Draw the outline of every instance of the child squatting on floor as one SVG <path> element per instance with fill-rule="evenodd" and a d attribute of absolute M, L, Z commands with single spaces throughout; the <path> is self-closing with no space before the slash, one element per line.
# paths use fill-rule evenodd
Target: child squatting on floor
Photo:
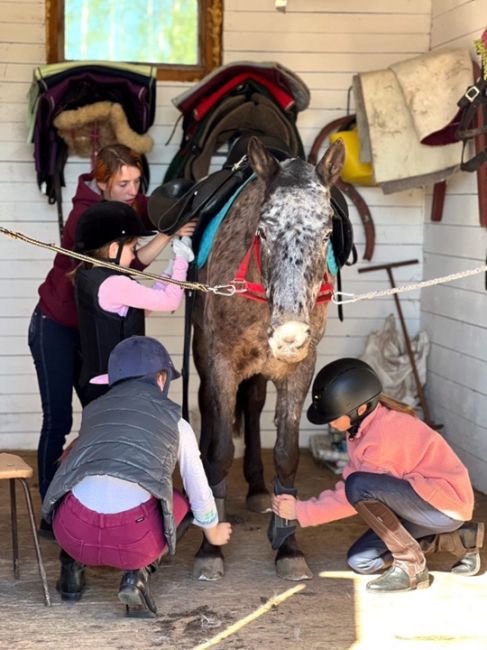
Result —
<path fill-rule="evenodd" d="M 297 519 L 301 526 L 318 525 L 358 514 L 370 528 L 348 549 L 347 560 L 352 569 L 363 574 L 384 573 L 367 584 L 367 591 L 377 593 L 394 593 L 429 587 L 430 582 L 425 556 L 435 552 L 448 551 L 458 558 L 450 572 L 465 576 L 476 575 L 480 569 L 479 549 L 483 546 L 484 524 L 471 521 L 474 503 L 474 495 L 467 469 L 442 436 L 419 419 L 411 408 L 382 393 L 381 382 L 372 368 L 360 359 L 341 358 L 323 367 L 316 376 L 312 389 L 312 403 L 308 410 L 308 419 L 315 424 L 328 424 L 336 430 L 346 432 L 349 460 L 343 471 L 343 479 L 335 486 L 308 500 L 298 500 L 290 494 L 273 495 L 272 507 L 275 514 L 287 520 Z"/>

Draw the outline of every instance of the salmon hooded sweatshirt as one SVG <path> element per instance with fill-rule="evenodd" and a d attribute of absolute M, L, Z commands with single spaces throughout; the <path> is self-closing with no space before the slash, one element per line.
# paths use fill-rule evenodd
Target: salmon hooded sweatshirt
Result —
<path fill-rule="evenodd" d="M 469 521 L 473 515 L 474 495 L 467 469 L 442 436 L 419 419 L 408 414 L 395 411 L 379 405 L 363 420 L 355 437 L 347 442 L 349 461 L 342 472 L 343 480 L 355 472 L 368 472 L 384 474 L 408 481 L 416 493 L 437 510 L 458 521 Z M 325 490 L 318 496 L 305 501 L 297 500 L 297 518 L 301 526 L 306 526 L 322 524 L 354 515 L 356 511 L 346 498 L 344 481 L 342 480 L 332 489 Z"/>

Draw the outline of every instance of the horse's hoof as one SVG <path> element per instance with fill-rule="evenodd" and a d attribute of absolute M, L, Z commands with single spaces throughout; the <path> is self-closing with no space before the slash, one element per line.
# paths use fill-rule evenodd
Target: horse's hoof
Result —
<path fill-rule="evenodd" d="M 311 579 L 313 575 L 304 557 L 300 556 L 293 557 L 283 557 L 276 560 L 276 572 L 279 577 L 287 580 L 296 581 L 307 580 Z"/>
<path fill-rule="evenodd" d="M 254 512 L 262 514 L 266 512 L 271 506 L 271 498 L 269 492 L 265 491 L 265 492 L 256 493 L 247 497 L 246 502 L 246 506 L 248 510 Z"/>
<path fill-rule="evenodd" d="M 194 561 L 193 568 L 193 578 L 198 580 L 207 581 L 213 581 L 220 580 L 224 575 L 224 563 L 222 557 L 210 557 L 200 558 L 196 557 Z"/>

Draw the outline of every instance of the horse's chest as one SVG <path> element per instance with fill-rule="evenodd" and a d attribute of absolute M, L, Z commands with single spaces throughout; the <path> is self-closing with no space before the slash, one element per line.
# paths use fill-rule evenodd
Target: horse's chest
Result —
<path fill-rule="evenodd" d="M 208 300 L 207 308 L 205 313 L 207 326 L 213 331 L 217 333 L 219 338 L 223 338 L 234 341 L 237 337 L 246 342 L 254 342 L 266 337 L 270 316 L 268 305 L 256 302 L 239 296 L 229 297 L 216 296 L 215 298 Z"/>
<path fill-rule="evenodd" d="M 225 356 L 230 362 L 230 366 L 234 371 L 239 381 L 257 374 L 261 374 L 270 380 L 279 380 L 285 378 L 294 370 L 295 366 L 279 360 L 272 356 L 264 331 L 259 337 L 254 338 L 243 335 L 234 339 L 232 347 L 227 346 Z"/>

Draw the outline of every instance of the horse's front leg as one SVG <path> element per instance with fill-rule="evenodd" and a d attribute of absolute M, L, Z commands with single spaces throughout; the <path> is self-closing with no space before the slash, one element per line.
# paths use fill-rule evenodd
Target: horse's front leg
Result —
<path fill-rule="evenodd" d="M 274 450 L 274 461 L 276 473 L 275 492 L 297 494 L 293 488 L 299 460 L 299 427 L 303 403 L 312 377 L 313 365 L 306 364 L 285 381 L 276 383 L 277 393 L 276 412 L 277 438 Z M 284 520 L 273 514 L 271 518 L 269 529 L 269 537 L 273 547 L 277 549 L 275 561 L 277 574 L 283 578 L 295 581 L 305 579 L 310 579 L 312 575 L 304 556 L 297 543 L 294 532 L 296 527 L 296 522 Z"/>
<path fill-rule="evenodd" d="M 266 400 L 266 387 L 267 381 L 264 376 L 258 374 L 242 382 L 239 387 L 237 395 L 237 410 L 241 412 L 243 416 L 245 446 L 243 466 L 245 478 L 248 484 L 248 491 L 246 501 L 247 508 L 252 511 L 261 513 L 270 507 L 270 496 L 265 484 L 261 448 L 260 423 L 260 416 Z"/>
<path fill-rule="evenodd" d="M 236 385 L 232 372 L 221 359 L 219 364 L 211 363 L 200 388 L 200 405 L 202 417 L 202 422 L 200 448 L 205 469 L 217 506 L 219 521 L 224 521 L 226 517 L 225 508 L 225 501 L 227 489 L 227 476 L 230 469 L 234 454 L 234 448 L 232 436 L 235 407 Z M 224 576 L 224 564 L 223 553 L 220 546 L 214 546 L 204 537 L 193 564 L 193 577 L 200 580 L 218 580 Z"/>

